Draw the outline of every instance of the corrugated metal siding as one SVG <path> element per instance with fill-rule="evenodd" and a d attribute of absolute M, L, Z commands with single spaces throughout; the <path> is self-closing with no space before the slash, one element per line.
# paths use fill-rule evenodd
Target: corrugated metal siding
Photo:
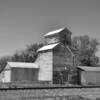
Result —
<path fill-rule="evenodd" d="M 87 71 L 81 71 L 81 84 L 85 84 L 94 85 L 100 85 L 100 72 L 91 71 L 93 72 Z"/>
<path fill-rule="evenodd" d="M 37 78 L 41 81 L 52 81 L 52 76 L 53 68 L 52 70 L 53 64 L 52 60 L 53 62 L 53 55 L 52 51 L 46 51 L 48 52 L 39 53 L 39 55 L 35 63 L 37 63 L 38 64 L 40 69 L 39 70 L 39 78 Z"/>
<path fill-rule="evenodd" d="M 36 69 L 20 68 L 12 68 L 11 71 L 11 81 L 37 81 L 38 77 L 38 70 Z"/>
<path fill-rule="evenodd" d="M 14 68 L 6 69 L 1 73 L 0 78 L 0 82 L 10 82 L 23 81 L 37 81 L 38 79 L 38 69 L 30 68 L 16 68 L 18 67 Z"/>

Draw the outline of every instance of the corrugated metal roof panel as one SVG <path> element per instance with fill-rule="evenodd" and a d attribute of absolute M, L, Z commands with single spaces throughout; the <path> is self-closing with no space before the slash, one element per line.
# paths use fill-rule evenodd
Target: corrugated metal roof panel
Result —
<path fill-rule="evenodd" d="M 39 51 L 43 51 L 52 49 L 58 45 L 60 43 L 54 43 L 56 44 L 52 44 L 44 46 L 37 50 L 39 53 Z"/>
<path fill-rule="evenodd" d="M 48 33 L 44 35 L 45 37 L 48 36 L 56 34 L 64 30 L 66 28 L 60 28 L 62 29 L 55 30 Z"/>
<path fill-rule="evenodd" d="M 79 69 L 86 71 L 100 71 L 100 67 L 95 67 L 83 66 L 78 66 Z"/>
<path fill-rule="evenodd" d="M 24 68 L 39 68 L 37 64 L 33 63 L 28 63 L 24 62 L 26 63 L 22 62 L 9 62 L 8 61 L 7 66 L 13 67 Z"/>

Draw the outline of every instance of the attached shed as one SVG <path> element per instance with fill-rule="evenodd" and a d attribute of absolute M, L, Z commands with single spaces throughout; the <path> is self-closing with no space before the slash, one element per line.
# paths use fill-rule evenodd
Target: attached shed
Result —
<path fill-rule="evenodd" d="M 1 82 L 11 82 L 26 81 L 37 81 L 38 79 L 38 69 L 39 69 L 37 65 L 33 63 L 29 63 L 15 62 L 8 62 L 3 72 L 2 71 L 0 78 L 1 76 Z"/>
<path fill-rule="evenodd" d="M 79 82 L 81 85 L 100 85 L 100 67 L 94 67 L 82 66 L 78 66 L 78 70 Z"/>

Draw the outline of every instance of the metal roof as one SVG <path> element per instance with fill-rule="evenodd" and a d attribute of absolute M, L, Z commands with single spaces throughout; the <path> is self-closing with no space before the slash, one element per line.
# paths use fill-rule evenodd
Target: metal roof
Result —
<path fill-rule="evenodd" d="M 44 46 L 37 50 L 38 52 L 41 51 L 50 50 L 57 46 L 59 43 L 54 43 L 56 44 L 52 44 Z"/>
<path fill-rule="evenodd" d="M 100 67 L 95 67 L 83 66 L 78 66 L 79 69 L 86 71 L 100 71 Z"/>
<path fill-rule="evenodd" d="M 13 67 L 18 68 L 16 67 L 21 68 L 39 68 L 37 64 L 33 63 L 20 62 L 7 62 L 6 70 L 7 69 L 10 67 L 13 68 L 11 67 L 15 68 Z"/>
<path fill-rule="evenodd" d="M 56 34 L 64 30 L 66 28 L 60 28 L 60 29 L 52 31 L 44 35 L 44 37 Z"/>

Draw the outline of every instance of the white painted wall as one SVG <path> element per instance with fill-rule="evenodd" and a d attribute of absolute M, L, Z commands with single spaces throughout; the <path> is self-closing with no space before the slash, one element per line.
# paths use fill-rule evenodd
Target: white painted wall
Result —
<path fill-rule="evenodd" d="M 4 70 L 2 73 L 2 82 L 11 82 L 11 70 Z"/>
<path fill-rule="evenodd" d="M 91 71 L 92 72 L 88 71 L 90 72 L 86 71 L 82 71 L 81 74 L 81 83 L 84 84 L 91 84 L 100 85 L 100 72 L 99 72 L 95 71 L 97 72 Z"/>
<path fill-rule="evenodd" d="M 39 66 L 39 75 L 38 80 L 41 81 L 52 81 L 52 80 L 53 76 L 52 78 L 53 74 L 53 67 L 52 69 L 53 65 L 53 53 L 50 51 L 51 52 L 47 51 L 48 52 L 45 51 L 44 53 L 40 53 L 35 63 L 37 63 Z"/>

